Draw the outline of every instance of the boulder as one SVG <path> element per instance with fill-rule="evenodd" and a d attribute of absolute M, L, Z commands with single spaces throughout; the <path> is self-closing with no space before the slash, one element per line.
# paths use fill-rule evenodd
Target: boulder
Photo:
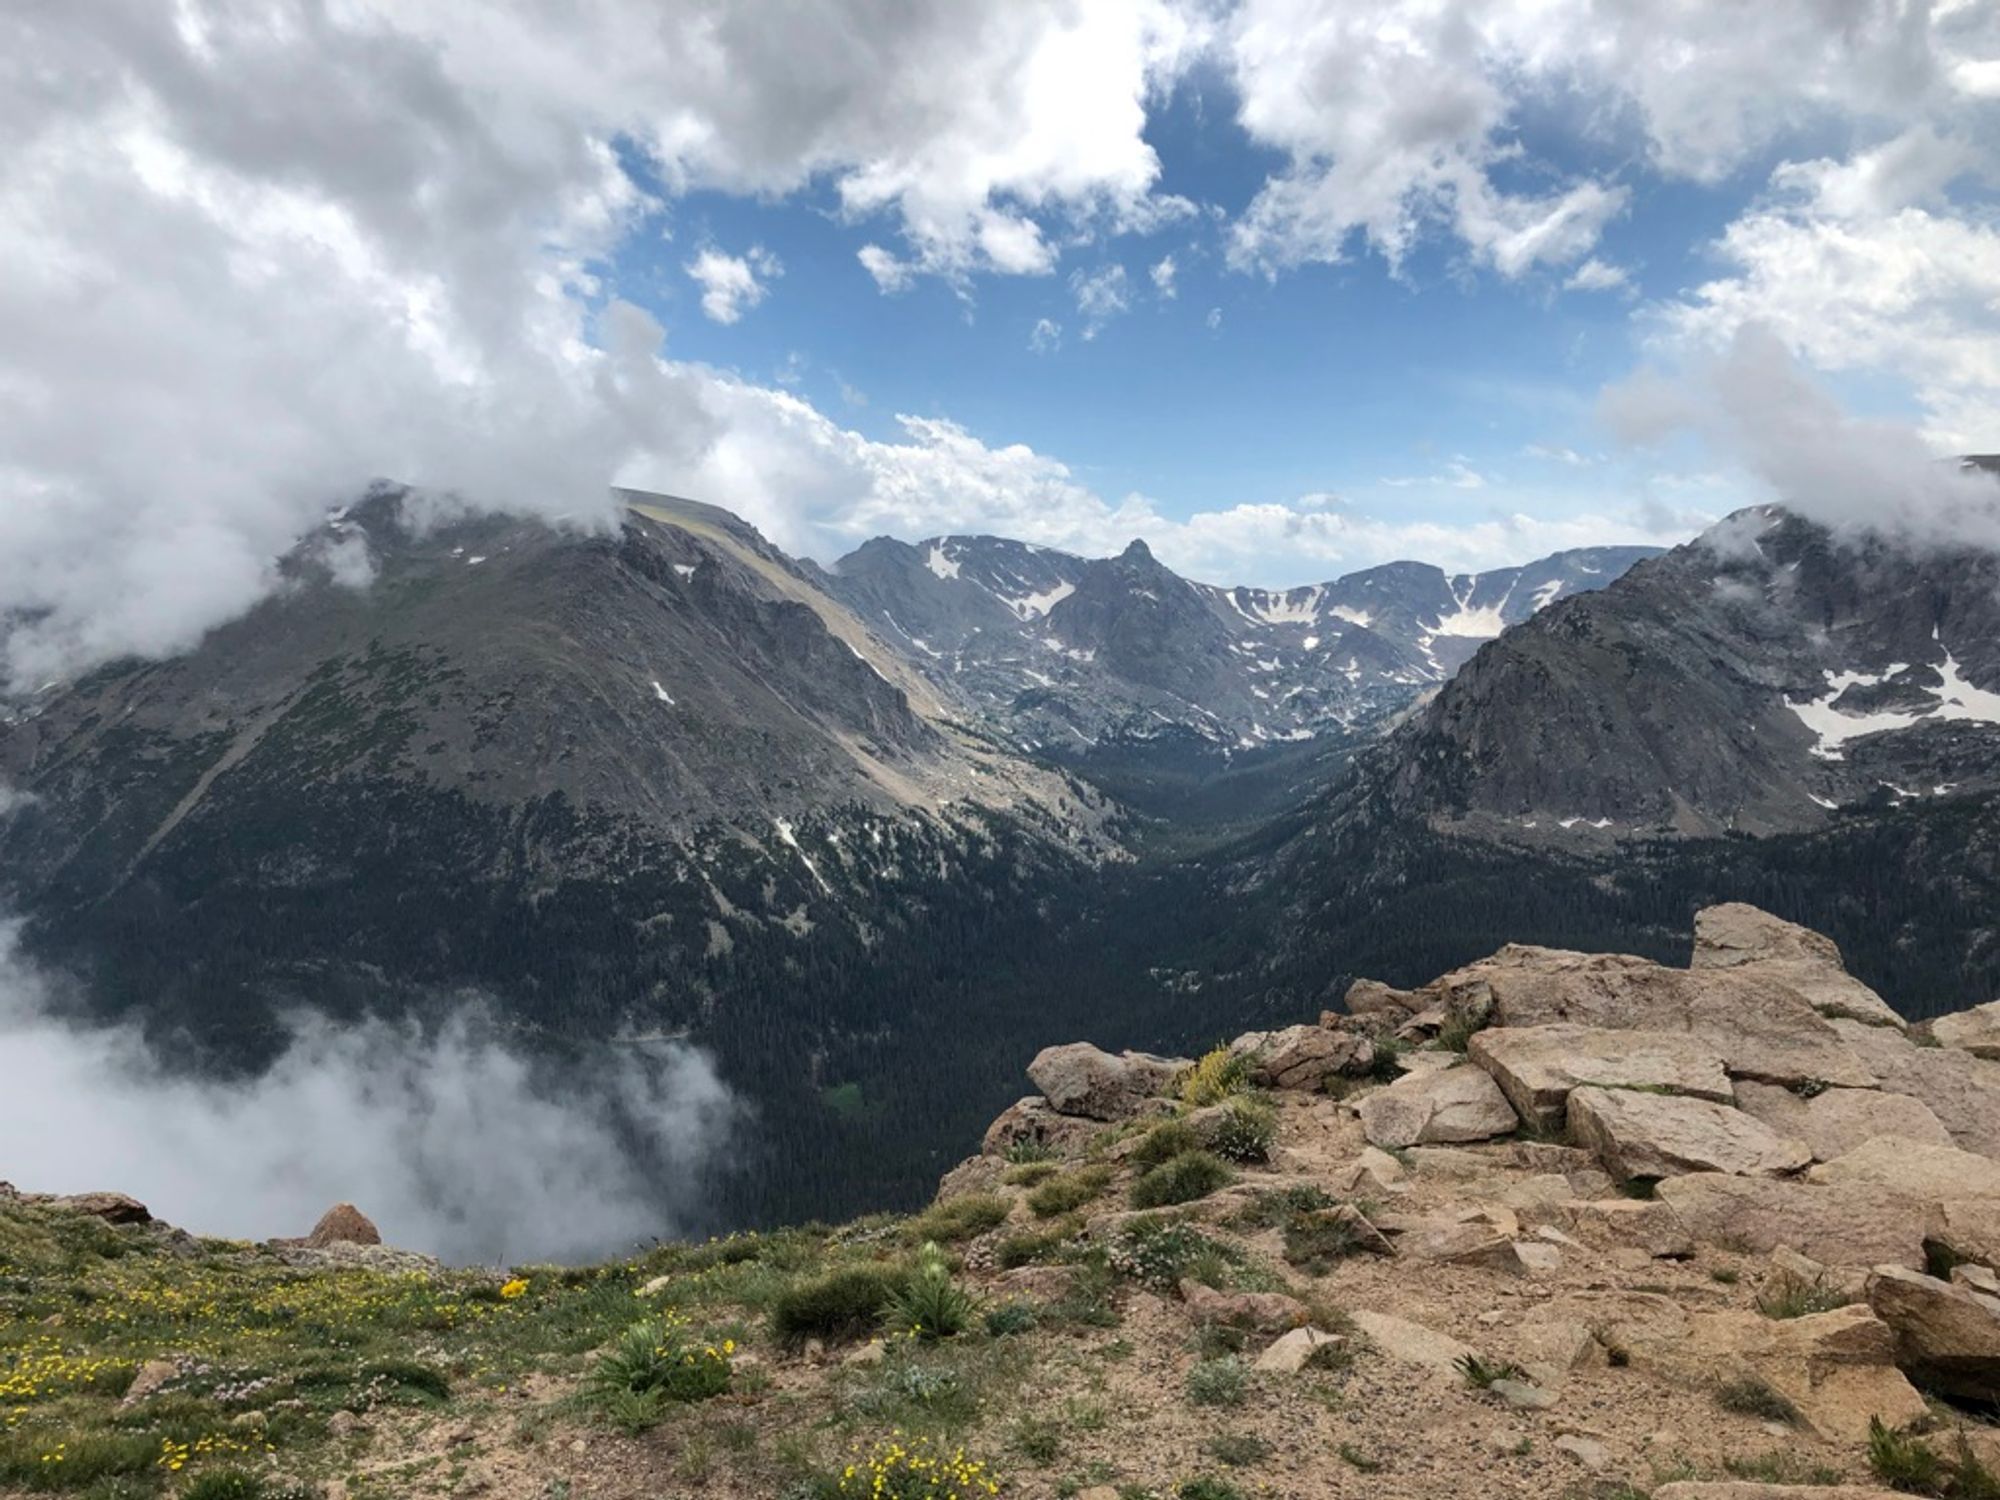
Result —
<path fill-rule="evenodd" d="M 1927 1229 L 1927 1238 L 1948 1252 L 1952 1259 L 2000 1269 L 2000 1201 L 1992 1198 L 1947 1198 L 1936 1204 Z"/>
<path fill-rule="evenodd" d="M 351 1203 L 336 1203 L 324 1213 L 302 1243 L 309 1248 L 322 1249 L 335 1244 L 378 1245 L 383 1242 L 375 1225 Z"/>
<path fill-rule="evenodd" d="M 1365 1073 L 1374 1062 L 1375 1044 L 1365 1035 L 1348 1029 L 1332 1029 L 1316 1025 L 1297 1025 L 1276 1031 L 1247 1033 L 1230 1044 L 1230 1052 L 1247 1060 L 1251 1083 L 1270 1088 L 1317 1090 L 1328 1076 Z"/>
<path fill-rule="evenodd" d="M 1437 1072 L 1408 1074 L 1359 1102 L 1359 1113 L 1367 1139 L 1375 1146 L 1391 1149 L 1429 1143 L 1478 1141 L 1515 1130 L 1518 1120 L 1500 1089 L 1483 1070 L 1466 1065 Z"/>
<path fill-rule="evenodd" d="M 1098 1123 L 1059 1112 L 1042 1096 L 1030 1096 L 1017 1101 L 994 1120 L 985 1133 L 981 1146 L 982 1153 L 991 1156 L 1003 1156 L 1018 1143 L 1029 1142 L 1042 1146 L 1058 1156 L 1078 1156 L 1099 1130 Z"/>
<path fill-rule="evenodd" d="M 1222 1325 L 1271 1332 L 1287 1331 L 1305 1325 L 1309 1315 L 1303 1303 L 1282 1293 L 1262 1292 L 1222 1292 L 1187 1278 L 1179 1283 L 1179 1293 L 1196 1323 Z"/>
<path fill-rule="evenodd" d="M 1897 1366 L 1897 1344 L 1894 1332 L 1865 1305 L 1852 1305 L 1794 1319 L 1774 1320 L 1750 1313 L 1722 1314 L 1739 1332 L 1732 1351 L 1733 1362 L 1791 1403 L 1810 1432 L 1829 1442 L 1865 1443 L 1872 1417 L 1899 1428 L 1927 1415 L 1924 1400 Z M 1696 1346 L 1704 1342 L 1697 1330 Z"/>
<path fill-rule="evenodd" d="M 181 1375 L 180 1367 L 174 1360 L 161 1358 L 144 1361 L 139 1367 L 119 1404 L 126 1409 L 140 1404 L 161 1391 Z"/>
<path fill-rule="evenodd" d="M 1788 986 L 1823 1016 L 1850 1018 L 1867 1024 L 1901 1030 L 1906 1023 L 1879 995 L 1847 972 L 1836 944 L 1823 935 L 1743 903 L 1728 903 L 1704 909 L 1696 914 L 1692 969 L 1736 969 Z"/>
<path fill-rule="evenodd" d="M 1459 1361 L 1476 1353 L 1471 1346 L 1417 1323 L 1370 1309 L 1355 1309 L 1350 1312 L 1351 1320 L 1375 1350 L 1395 1362 L 1416 1365 L 1447 1375 L 1455 1374 Z"/>
<path fill-rule="evenodd" d="M 1513 1254 L 1513 1244 L 1507 1233 L 1489 1223 L 1461 1222 L 1437 1225 L 1404 1236 L 1399 1248 L 1401 1254 L 1412 1259 L 1440 1263 L 1481 1266 L 1514 1272 L 1523 1268 Z"/>
<path fill-rule="evenodd" d="M 1766 1255 L 1782 1244 L 1826 1265 L 1837 1267 L 1892 1265 L 1920 1267 L 1925 1263 L 1924 1240 L 1930 1209 L 1922 1200 L 1858 1183 L 1821 1184 L 1710 1173 L 1696 1173 L 1664 1178 L 1655 1191 L 1697 1242 L 1730 1247 L 1746 1254 Z"/>
<path fill-rule="evenodd" d="M 1868 1184 L 1927 1199 L 2000 1197 L 2000 1162 L 1947 1145 L 1930 1144 L 1892 1136 L 1877 1136 L 1830 1161 L 1814 1166 L 1807 1175 L 1810 1182 Z"/>
<path fill-rule="evenodd" d="M 57 1197 L 50 1200 L 51 1206 L 98 1218 L 112 1224 L 147 1224 L 153 1221 L 151 1213 L 143 1203 L 123 1193 L 99 1191 Z"/>
<path fill-rule="evenodd" d="M 2000 1389 L 2000 1299 L 1914 1271 L 1896 1267 L 1880 1267 L 1868 1280 L 1869 1307 L 1894 1331 L 1899 1358 L 1903 1366 L 1939 1390 L 1989 1402 Z"/>
<path fill-rule="evenodd" d="M 1962 1050 L 1985 1059 L 2000 1059 L 2000 1001 L 1994 1001 L 1962 1011 L 1938 1017 L 1930 1025 L 1930 1034 L 1941 1045 Z"/>
<path fill-rule="evenodd" d="M 1000 1188 L 1008 1168 L 1004 1160 L 996 1156 L 980 1155 L 964 1159 L 941 1178 L 933 1201 L 941 1203 L 965 1196 L 992 1194 Z"/>
<path fill-rule="evenodd" d="M 1310 1327 L 1298 1327 L 1282 1335 L 1260 1354 L 1254 1363 L 1254 1368 L 1262 1373 L 1296 1374 L 1305 1367 L 1319 1349 L 1326 1346 L 1336 1350 L 1344 1347 L 1345 1339 Z"/>
<path fill-rule="evenodd" d="M 1552 1210 L 1552 1216 L 1574 1237 L 1602 1249 L 1637 1248 L 1652 1258 L 1686 1258 L 1694 1254 L 1694 1239 L 1671 1206 L 1664 1202 L 1619 1198 L 1599 1200 L 1571 1200 Z"/>
<path fill-rule="evenodd" d="M 1330 1190 L 1339 1194 L 1355 1197 L 1377 1196 L 1399 1191 L 1406 1175 L 1403 1165 L 1394 1157 L 1374 1146 L 1363 1147 L 1356 1160 L 1334 1171 L 1327 1183 Z"/>
<path fill-rule="evenodd" d="M 1901 1034 L 1847 1020 L 1829 1022 L 1876 1076 L 1881 1090 L 1917 1098 L 1927 1105 L 1961 1149 L 2000 1159 L 2000 1064 L 1954 1048 L 1917 1046 Z"/>
<path fill-rule="evenodd" d="M 1343 1002 L 1347 1016 L 1394 1026 L 1430 1003 L 1431 998 L 1420 991 L 1402 991 L 1375 980 L 1361 979 L 1350 985 Z M 1329 1012 L 1322 1016 L 1322 1024 L 1339 1017 L 1337 1013 Z"/>
<path fill-rule="evenodd" d="M 1692 1033 L 1720 1056 L 1729 1075 L 1785 1084 L 1814 1082 L 1853 1087 L 1872 1087 L 1877 1080 L 1837 1030 L 1793 989 L 1750 968 L 1672 969 L 1629 955 L 1580 953 L 1511 944 L 1492 956 L 1442 977 L 1433 986 L 1450 1015 L 1469 1025 L 1517 1028 L 1566 1023 L 1599 1029 Z"/>
<path fill-rule="evenodd" d="M 1699 1099 L 1626 1090 L 1585 1087 L 1570 1093 L 1568 1115 L 1572 1140 L 1595 1151 L 1613 1177 L 1655 1179 L 1683 1173 L 1715 1171 L 1748 1176 L 1779 1176 L 1802 1169 L 1812 1160 L 1802 1141 L 1781 1139 L 1766 1126 L 1738 1110 Z"/>
<path fill-rule="evenodd" d="M 1494 1078 L 1520 1117 L 1550 1131 L 1562 1129 L 1568 1095 L 1577 1087 L 1649 1088 L 1730 1104 L 1735 1096 L 1718 1053 L 1689 1033 L 1640 1030 L 1614 1031 L 1562 1023 L 1539 1026 L 1492 1028 L 1473 1034 L 1467 1047 L 1470 1058 Z"/>
<path fill-rule="evenodd" d="M 1951 1146 L 1953 1138 L 1925 1103 L 1908 1095 L 1871 1090 L 1831 1088 L 1808 1099 L 1780 1086 L 1743 1081 L 1736 1086 L 1737 1106 L 1782 1136 L 1803 1139 L 1817 1161 L 1830 1161 L 1876 1136 L 1896 1136 L 1936 1145 Z"/>
<path fill-rule="evenodd" d="M 1055 1110 L 1062 1114 L 1103 1121 L 1127 1118 L 1143 1111 L 1151 1100 L 1164 1093 L 1191 1065 L 1190 1061 L 1128 1051 L 1115 1056 L 1087 1043 L 1072 1043 L 1043 1049 L 1028 1067 L 1028 1076 Z"/>

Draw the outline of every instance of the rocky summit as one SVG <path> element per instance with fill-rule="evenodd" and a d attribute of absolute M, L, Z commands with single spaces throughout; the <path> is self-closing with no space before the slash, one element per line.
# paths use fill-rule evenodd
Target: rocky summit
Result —
<path fill-rule="evenodd" d="M 0 1440 L 0 1493 L 172 1494 L 180 1472 L 259 1486 L 206 1495 L 547 1497 L 985 1495 L 1105 1500 L 1444 1495 L 1750 1500 L 1993 1494 L 2000 1443 L 2000 1072 L 1978 1015 L 1910 1026 L 1880 1004 L 1823 937 L 1740 903 L 1699 912 L 1691 966 L 1514 944 L 1408 991 L 1361 980 L 1340 1008 L 1181 1058 L 1060 1043 L 1031 1059 L 1033 1092 L 1003 1111 L 923 1212 L 657 1248 L 600 1266 L 457 1270 L 393 1250 L 354 1205 L 336 1204 L 306 1238 L 255 1245 L 191 1238 L 118 1193 L 0 1197 L 0 1346 L 10 1417 Z"/>

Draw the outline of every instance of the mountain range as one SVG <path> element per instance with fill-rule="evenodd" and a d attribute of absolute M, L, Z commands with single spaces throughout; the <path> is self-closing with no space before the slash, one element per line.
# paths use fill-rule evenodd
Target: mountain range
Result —
<path fill-rule="evenodd" d="M 78 992 L 209 1072 L 256 1069 L 283 1045 L 292 1011 L 441 1017 L 476 992 L 538 1048 L 662 1034 L 701 1042 L 757 1112 L 762 1146 L 718 1206 L 719 1225 L 833 1213 L 924 1190 L 953 1141 L 994 1111 L 1029 1039 L 1088 1030 L 1101 1044 L 1185 1048 L 1336 1000 L 1357 973 L 1408 983 L 1519 939 L 1680 958 L 1692 909 L 1742 898 L 1833 933 L 1865 979 L 1912 1015 L 1989 998 L 1999 983 L 2000 576 L 1992 553 L 1858 542 L 1771 507 L 1740 513 L 1672 552 L 1595 548 L 1474 575 L 1404 562 L 1278 593 L 1181 579 L 1139 543 L 1099 560 L 990 536 L 871 541 L 826 567 L 789 557 L 723 509 L 634 491 L 615 531 L 565 532 L 515 518 L 438 513 L 385 485 L 336 514 L 283 561 L 286 587 L 179 658 L 115 664 L 0 708 L 1 863 L 0 904 L 24 915 L 28 953 L 80 980 Z M 330 568 L 331 548 L 366 549 L 371 579 L 358 589 Z"/>

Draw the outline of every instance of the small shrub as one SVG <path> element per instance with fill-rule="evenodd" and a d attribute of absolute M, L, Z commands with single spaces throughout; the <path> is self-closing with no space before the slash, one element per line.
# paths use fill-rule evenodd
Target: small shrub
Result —
<path fill-rule="evenodd" d="M 1053 1162 L 1057 1155 L 1050 1146 L 1039 1139 L 1022 1137 L 1009 1144 L 1003 1154 L 1005 1160 L 1013 1166 Z"/>
<path fill-rule="evenodd" d="M 267 1489 L 261 1477 L 240 1470 L 230 1469 L 206 1473 L 195 1478 L 182 1493 L 185 1500 L 265 1500 Z"/>
<path fill-rule="evenodd" d="M 1236 1406 L 1242 1403 L 1247 1393 L 1249 1382 L 1249 1368 L 1241 1358 L 1233 1355 L 1199 1361 L 1190 1370 L 1187 1380 L 1187 1393 L 1190 1403 L 1199 1406 Z"/>
<path fill-rule="evenodd" d="M 1204 1107 L 1218 1103 L 1247 1086 L 1249 1059 L 1231 1053 L 1228 1047 L 1220 1046 L 1205 1054 L 1183 1078 L 1180 1087 L 1181 1098 L 1191 1106 Z"/>
<path fill-rule="evenodd" d="M 948 1259 L 936 1242 L 927 1242 L 919 1252 L 915 1269 L 906 1284 L 891 1294 L 886 1310 L 886 1325 L 894 1331 L 930 1340 L 955 1337 L 967 1330 L 978 1312 L 974 1297 L 954 1281 Z"/>
<path fill-rule="evenodd" d="M 1234 1485 L 1217 1478 L 1206 1476 L 1199 1476 L 1183 1482 L 1177 1490 L 1178 1500 L 1245 1500 L 1242 1491 Z"/>
<path fill-rule="evenodd" d="M 1196 1200 L 1227 1184 L 1234 1177 L 1227 1165 L 1217 1157 L 1207 1151 L 1189 1151 L 1176 1156 L 1147 1172 L 1133 1183 L 1129 1196 L 1132 1206 L 1141 1209 L 1163 1207 Z"/>
<path fill-rule="evenodd" d="M 730 1386 L 734 1342 L 711 1343 L 694 1337 L 683 1315 L 670 1310 L 628 1326 L 590 1369 L 584 1385 L 585 1398 L 612 1423 L 635 1435 L 656 1424 L 668 1404 L 697 1402 L 724 1393 Z"/>
<path fill-rule="evenodd" d="M 1454 1361 L 1454 1367 L 1470 1387 L 1487 1391 L 1498 1380 L 1523 1378 L 1525 1373 L 1519 1366 L 1511 1362 L 1487 1362 L 1475 1353 L 1469 1353 Z"/>
<path fill-rule="evenodd" d="M 1346 1220 L 1323 1211 L 1294 1214 L 1285 1226 L 1283 1255 L 1286 1261 L 1311 1275 L 1325 1275 L 1340 1261 L 1362 1250 L 1362 1239 L 1356 1228 Z"/>
<path fill-rule="evenodd" d="M 1798 1413 L 1791 1403 L 1761 1380 L 1751 1378 L 1725 1383 L 1715 1391 L 1716 1402 L 1724 1410 L 1765 1420 L 1792 1423 L 1797 1421 Z"/>
<path fill-rule="evenodd" d="M 1073 1212 L 1100 1196 L 1113 1175 L 1109 1166 L 1093 1165 L 1065 1172 L 1042 1183 L 1030 1193 L 1027 1200 L 1030 1209 L 1037 1217 L 1048 1218 Z"/>
<path fill-rule="evenodd" d="M 999 1195 L 969 1194 L 934 1205 L 909 1223 L 909 1232 L 912 1238 L 924 1241 L 954 1242 L 970 1238 L 994 1228 L 1007 1219 L 1012 1205 Z"/>
<path fill-rule="evenodd" d="M 1286 1223 L 1297 1214 L 1313 1212 L 1335 1206 L 1338 1200 L 1324 1190 L 1313 1184 L 1300 1184 L 1284 1188 L 1259 1192 L 1235 1215 L 1234 1222 L 1238 1227 L 1251 1229 L 1276 1227 Z"/>
<path fill-rule="evenodd" d="M 1842 1482 L 1842 1471 L 1832 1467 L 1807 1463 L 1795 1453 L 1779 1450 L 1752 1458 L 1723 1458 L 1722 1467 L 1731 1477 L 1777 1485 L 1813 1485 L 1825 1487 L 1836 1486 Z"/>
<path fill-rule="evenodd" d="M 1081 1220 L 1067 1218 L 1039 1230 L 1022 1230 L 1003 1237 L 994 1248 L 996 1266 L 1004 1270 L 1058 1258 L 1064 1246 L 1082 1230 Z"/>
<path fill-rule="evenodd" d="M 815 1337 L 831 1341 L 866 1336 L 878 1327 L 884 1307 L 904 1280 L 886 1265 L 863 1264 L 846 1266 L 792 1282 L 775 1294 L 769 1316 L 774 1335 L 784 1342 L 795 1345 Z"/>
<path fill-rule="evenodd" d="M 1713 1281 L 1722 1285 L 1736 1285 L 1740 1279 L 1740 1273 L 1734 1268 L 1721 1267 L 1710 1270 L 1710 1276 Z"/>
<path fill-rule="evenodd" d="M 1189 1223 L 1144 1218 L 1131 1223 L 1110 1245 L 1106 1261 L 1111 1270 L 1157 1291 L 1170 1290 L 1199 1266 L 1212 1267 L 1212 1258 L 1218 1257 L 1232 1268 L 1240 1262 L 1240 1252 L 1211 1238 Z"/>
<path fill-rule="evenodd" d="M 1824 1284 L 1824 1276 L 1809 1279 L 1786 1271 L 1756 1297 L 1757 1308 L 1766 1316 L 1773 1319 L 1792 1319 L 1825 1312 L 1849 1305 L 1854 1299 Z"/>
<path fill-rule="evenodd" d="M 1489 1024 L 1490 1017 L 1475 1015 L 1466 1011 L 1457 1011 L 1448 1015 L 1438 1034 L 1437 1043 L 1444 1050 L 1461 1054 L 1467 1051 L 1470 1038 Z"/>
<path fill-rule="evenodd" d="M 1183 1119 L 1174 1118 L 1161 1121 L 1151 1126 L 1126 1158 L 1136 1171 L 1145 1172 L 1189 1151 L 1203 1149 L 1205 1142 L 1193 1126 Z"/>
<path fill-rule="evenodd" d="M 1868 1461 L 1873 1474 L 1894 1489 L 1920 1495 L 1944 1495 L 1946 1477 L 1943 1460 L 1930 1445 L 1912 1434 L 1889 1428 L 1878 1418 L 1870 1418 Z"/>
<path fill-rule="evenodd" d="M 943 1500 L 947 1495 L 968 1496 L 997 1494 L 997 1482 L 988 1463 L 970 1457 L 963 1448 L 947 1450 L 922 1437 L 881 1442 L 868 1454 L 844 1468 L 830 1495 L 836 1497 L 865 1497 L 869 1500 Z"/>
<path fill-rule="evenodd" d="M 1205 1445 L 1208 1452 L 1220 1462 L 1230 1467 L 1248 1467 L 1262 1462 L 1271 1456 L 1274 1449 L 1271 1443 L 1257 1435 L 1223 1433 L 1211 1438 Z"/>
<path fill-rule="evenodd" d="M 1021 1301 L 1009 1301 L 991 1308 L 985 1313 L 984 1322 L 988 1335 L 996 1338 L 1012 1336 L 1033 1330 L 1039 1324 L 1039 1316 L 1032 1305 Z"/>
<path fill-rule="evenodd" d="M 1061 1169 L 1054 1161 L 1036 1161 L 1010 1167 L 1004 1172 L 1002 1180 L 1005 1185 L 1031 1188 L 1056 1175 Z"/>
<path fill-rule="evenodd" d="M 1267 1161 L 1277 1134 L 1277 1111 L 1268 1101 L 1243 1095 L 1226 1100 L 1221 1114 L 1207 1129 L 1207 1145 L 1218 1155 L 1232 1161 L 1251 1163 Z"/>
<path fill-rule="evenodd" d="M 1029 1461 L 1041 1467 L 1048 1467 L 1059 1457 L 1062 1450 L 1062 1429 L 1059 1423 L 1047 1418 L 1024 1415 L 1014 1423 L 1010 1438 L 1012 1447 Z"/>

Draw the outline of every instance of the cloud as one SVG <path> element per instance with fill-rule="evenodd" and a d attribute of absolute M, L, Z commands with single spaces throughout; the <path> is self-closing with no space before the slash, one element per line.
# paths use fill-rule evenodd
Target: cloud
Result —
<path fill-rule="evenodd" d="M 761 246 L 753 246 L 745 257 L 732 256 L 709 246 L 683 268 L 703 289 L 701 305 L 704 314 L 713 321 L 726 325 L 735 323 L 746 309 L 757 306 L 767 295 L 770 281 L 783 274 L 780 260 Z"/>
<path fill-rule="evenodd" d="M 1523 456 L 1573 467 L 1589 466 L 1594 460 L 1581 453 L 1565 446 L 1531 443 L 1523 446 L 1521 452 Z"/>
<path fill-rule="evenodd" d="M 1564 290 L 1587 291 L 1603 291 L 1629 288 L 1629 275 L 1625 269 L 1592 256 L 1583 262 L 1564 282 Z"/>
<path fill-rule="evenodd" d="M 1987 475 L 1965 473 L 1937 453 L 1907 424 L 1854 417 L 1812 379 L 1774 330 L 1751 322 L 1738 328 L 1723 351 L 1673 371 L 1647 370 L 1604 392 L 1602 417 L 1621 440 L 1646 446 L 1691 434 L 1716 456 L 1753 476 L 1772 500 L 1847 535 L 1872 534 L 1919 547 L 2000 547 L 2000 486 Z"/>
<path fill-rule="evenodd" d="M 1030 334 L 1028 346 L 1031 351 L 1038 354 L 1051 353 L 1060 348 L 1063 329 L 1061 324 L 1043 316 L 1037 320 Z"/>
<path fill-rule="evenodd" d="M 1218 307 L 1211 307 L 1205 317 L 1205 326 L 1211 331 L 1218 331 L 1222 325 L 1223 319 L 1222 309 Z"/>
<path fill-rule="evenodd" d="M 1174 299 L 1177 295 L 1176 279 L 1178 269 L 1175 257 L 1169 253 L 1151 267 L 1149 274 L 1157 295 L 1162 301 Z"/>
<path fill-rule="evenodd" d="M 1487 483 L 1486 477 L 1474 469 L 1461 455 L 1447 462 L 1439 472 L 1424 476 L 1384 477 L 1381 483 L 1396 488 L 1424 487 L 1475 490 L 1484 488 Z"/>
<path fill-rule="evenodd" d="M 0 926 L 0 1050 L 8 1059 L 9 1085 L 0 1097 L 9 1178 L 29 1191 L 127 1191 L 165 1218 L 194 1232 L 248 1238 L 303 1234 L 332 1202 L 353 1201 L 374 1219 L 388 1243 L 465 1263 L 588 1258 L 647 1239 L 708 1230 L 706 1184 L 744 1122 L 741 1110 L 702 1052 L 685 1046 L 599 1046 L 560 1068 L 514 1051 L 475 1002 L 429 1031 L 375 1020 L 339 1029 L 319 1018 L 299 1017 L 288 1050 L 259 1078 L 225 1083 L 170 1071 L 130 1027 L 89 1027 L 59 1020 L 56 988 L 21 961 L 9 930 Z"/>
<path fill-rule="evenodd" d="M 1531 113 L 1569 123 L 1568 140 L 1621 171 L 1634 155 L 1663 175 L 1715 183 L 1788 139 L 1851 133 L 1860 141 L 1922 121 L 1964 120 L 1960 139 L 1995 140 L 1986 67 L 2000 33 L 1993 7 L 1973 4 L 1910 5 L 1891 0 L 1820 4 L 1633 6 L 1610 0 L 1242 0 L 1219 23 L 1218 53 L 1239 94 L 1238 120 L 1253 139 L 1286 157 L 1231 232 L 1231 264 L 1268 273 L 1315 261 L 1340 262 L 1358 239 L 1398 268 L 1426 233 L 1446 232 L 1505 278 L 1583 260 L 1628 199 L 1625 186 L 1525 147 L 1521 120 Z M 1942 183 L 1955 149 L 1918 131 L 1879 165 L 1885 176 Z"/>
<path fill-rule="evenodd" d="M 1129 285 L 1126 271 L 1122 265 L 1114 264 L 1089 273 L 1079 270 L 1071 275 L 1070 285 L 1082 323 L 1082 339 L 1092 341 L 1106 324 L 1129 309 Z"/>

